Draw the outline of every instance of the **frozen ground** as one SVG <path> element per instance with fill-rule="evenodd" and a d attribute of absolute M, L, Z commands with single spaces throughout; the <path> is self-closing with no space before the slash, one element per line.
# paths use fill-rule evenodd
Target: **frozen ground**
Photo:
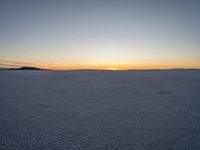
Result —
<path fill-rule="evenodd" d="M 175 71 L 75 71 L 0 71 L 0 149 L 3 150 L 196 150 L 200 149 L 200 71 L 196 70 L 177 70 Z"/>

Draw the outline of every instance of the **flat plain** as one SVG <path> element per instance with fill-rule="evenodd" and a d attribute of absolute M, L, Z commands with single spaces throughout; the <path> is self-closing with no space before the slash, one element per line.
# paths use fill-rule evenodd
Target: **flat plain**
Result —
<path fill-rule="evenodd" d="M 28 71 L 0 70 L 0 149 L 5 150 L 67 150 L 168 150 L 195 150 L 200 149 L 200 70 L 165 70 L 143 71 Z"/>

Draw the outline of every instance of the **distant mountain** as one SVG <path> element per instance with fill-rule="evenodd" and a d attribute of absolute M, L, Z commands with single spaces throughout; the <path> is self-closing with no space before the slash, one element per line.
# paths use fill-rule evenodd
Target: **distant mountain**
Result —
<path fill-rule="evenodd" d="M 46 70 L 48 69 L 43 69 L 35 67 L 23 66 L 25 67 L 15 68 L 10 68 L 10 70 Z"/>
<path fill-rule="evenodd" d="M 9 68 L 0 68 L 0 70 L 9 70 Z"/>

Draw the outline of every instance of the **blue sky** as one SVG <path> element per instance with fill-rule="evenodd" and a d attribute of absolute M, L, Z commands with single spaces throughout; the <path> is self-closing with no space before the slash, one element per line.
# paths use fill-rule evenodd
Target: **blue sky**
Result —
<path fill-rule="evenodd" d="M 72 69 L 97 68 L 104 69 L 108 68 L 127 69 L 162 68 L 200 68 L 200 1 L 196 0 L 108 0 L 95 1 L 95 0 L 14 0 L 0 0 L 0 67 L 28 65 L 57 69 Z"/>

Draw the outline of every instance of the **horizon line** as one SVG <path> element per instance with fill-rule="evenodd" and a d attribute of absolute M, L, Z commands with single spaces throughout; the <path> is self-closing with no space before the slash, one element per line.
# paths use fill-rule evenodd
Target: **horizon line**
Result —
<path fill-rule="evenodd" d="M 78 69 L 53 69 L 43 68 L 31 66 L 23 66 L 15 68 L 5 67 L 0 67 L 0 69 L 11 70 L 17 70 L 24 67 L 31 67 L 43 70 L 52 71 L 146 71 L 161 70 L 161 71 L 164 70 L 200 70 L 200 66 L 199 68 L 194 67 L 196 68 L 186 68 L 182 67 L 178 68 L 159 68 L 143 69 L 133 69 L 135 68 L 129 69 L 117 69 L 115 68 L 111 69 L 113 68 L 101 69 L 90 68 Z"/>

